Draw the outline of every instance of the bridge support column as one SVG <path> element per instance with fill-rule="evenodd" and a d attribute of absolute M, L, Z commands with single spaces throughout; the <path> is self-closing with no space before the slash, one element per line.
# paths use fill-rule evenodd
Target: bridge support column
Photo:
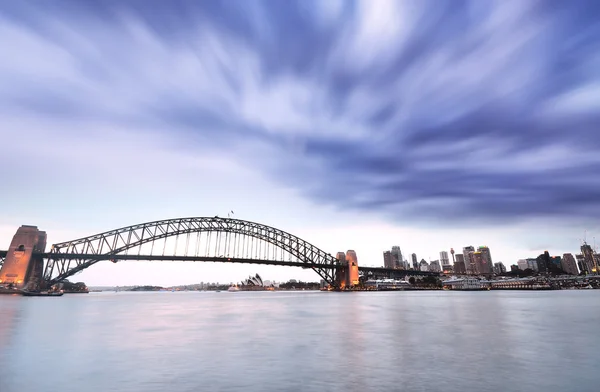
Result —
<path fill-rule="evenodd" d="M 355 286 L 359 284 L 359 276 L 357 259 L 355 251 L 349 249 L 346 253 L 342 252 L 338 252 L 337 257 L 340 263 L 340 267 L 336 270 L 335 281 L 337 288 L 343 290 Z"/>
<path fill-rule="evenodd" d="M 21 289 L 26 287 L 37 286 L 41 284 L 43 273 L 43 259 L 33 253 L 44 253 L 46 245 L 46 233 L 40 230 L 35 226 L 31 226 L 23 225 L 18 229 L 11 242 L 5 261 L 0 270 L 0 285 L 15 287 Z"/>

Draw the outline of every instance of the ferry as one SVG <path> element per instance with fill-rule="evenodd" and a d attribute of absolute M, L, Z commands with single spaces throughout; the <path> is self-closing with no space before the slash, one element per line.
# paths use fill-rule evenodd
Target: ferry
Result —
<path fill-rule="evenodd" d="M 61 296 L 65 293 L 61 290 L 59 291 L 23 291 L 22 294 L 24 296 L 34 296 L 39 297 L 37 296 L 50 297 L 56 297 Z"/>
<path fill-rule="evenodd" d="M 232 285 L 232 286 L 228 288 L 228 292 L 236 292 L 240 291 L 239 287 L 236 285 Z"/>

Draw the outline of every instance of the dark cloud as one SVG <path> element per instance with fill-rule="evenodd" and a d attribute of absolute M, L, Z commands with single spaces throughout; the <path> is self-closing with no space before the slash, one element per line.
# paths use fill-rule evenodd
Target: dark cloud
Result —
<path fill-rule="evenodd" d="M 52 44 L 47 68 L 35 52 L 28 61 L 40 61 L 36 83 L 27 83 L 18 64 L 5 66 L 6 83 L 13 81 L 0 97 L 7 107 L 55 116 L 82 115 L 109 121 L 124 119 L 166 130 L 181 140 L 202 140 L 202 144 L 220 148 L 235 158 L 251 162 L 315 200 L 345 208 L 375 211 L 409 219 L 509 220 L 552 215 L 600 216 L 600 132 L 600 22 L 600 7 L 596 1 L 500 1 L 340 2 L 328 1 L 245 2 L 227 1 L 195 2 L 43 2 L 35 15 L 15 2 L 1 5 L 0 14 L 15 27 L 10 33 L 24 30 Z M 362 6 L 390 6 L 381 12 L 372 12 Z M 268 149 L 257 154 L 251 148 L 258 143 Z M 55 23 L 46 23 L 39 15 L 51 15 Z M 192 152 L 198 143 L 187 143 L 185 149 Z"/>

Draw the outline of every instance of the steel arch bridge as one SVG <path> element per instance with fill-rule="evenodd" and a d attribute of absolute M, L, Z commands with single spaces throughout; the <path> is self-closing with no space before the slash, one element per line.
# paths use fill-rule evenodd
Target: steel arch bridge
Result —
<path fill-rule="evenodd" d="M 212 261 L 295 266 L 314 269 L 329 285 L 336 286 L 336 274 L 342 265 L 336 258 L 304 240 L 287 232 L 265 225 L 249 221 L 216 217 L 197 217 L 162 220 L 124 227 L 71 241 L 53 244 L 49 253 L 45 254 L 44 280 L 51 285 L 61 281 L 103 260 L 171 260 Z"/>

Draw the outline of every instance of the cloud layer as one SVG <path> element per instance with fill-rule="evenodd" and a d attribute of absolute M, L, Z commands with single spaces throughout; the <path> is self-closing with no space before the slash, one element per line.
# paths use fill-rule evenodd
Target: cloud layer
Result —
<path fill-rule="evenodd" d="M 4 61 L 0 61 L 0 112 L 6 123 L 0 129 L 6 141 L 16 137 L 6 121 L 35 120 L 61 132 L 50 136 L 63 140 L 96 138 L 97 125 L 134 130 L 134 137 L 166 140 L 162 148 L 192 156 L 215 152 L 265 173 L 285 187 L 294 187 L 308 198 L 343 209 L 373 211 L 400 219 L 456 219 L 466 221 L 506 220 L 557 215 L 600 217 L 600 6 L 595 1 L 559 2 L 547 1 L 337 1 L 199 2 L 46 2 L 29 7 L 25 2 L 3 3 L 0 7 L 0 40 Z"/>

